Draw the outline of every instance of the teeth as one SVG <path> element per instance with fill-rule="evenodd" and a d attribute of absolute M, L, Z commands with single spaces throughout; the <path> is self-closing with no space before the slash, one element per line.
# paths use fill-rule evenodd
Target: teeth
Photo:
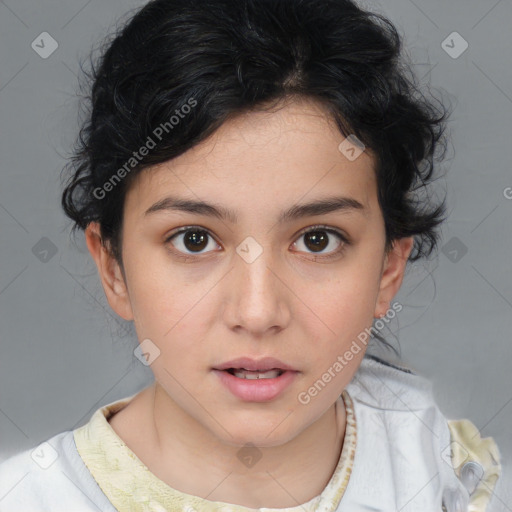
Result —
<path fill-rule="evenodd" d="M 271 370 L 264 372 L 255 371 L 251 371 L 243 369 L 234 369 L 233 373 L 236 377 L 246 379 L 252 380 L 257 379 L 265 379 L 276 378 L 284 372 L 280 370 Z"/>

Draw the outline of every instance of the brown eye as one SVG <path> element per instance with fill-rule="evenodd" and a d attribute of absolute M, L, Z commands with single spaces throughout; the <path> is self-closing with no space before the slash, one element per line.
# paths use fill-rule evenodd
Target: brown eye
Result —
<path fill-rule="evenodd" d="M 329 241 L 329 237 L 327 236 L 325 231 L 310 231 L 304 235 L 305 243 L 307 247 L 315 252 L 319 252 L 325 249 L 328 245 Z"/>
<path fill-rule="evenodd" d="M 341 233 L 336 230 L 324 228 L 321 226 L 317 226 L 312 229 L 301 233 L 297 242 L 295 242 L 295 246 L 300 246 L 303 239 L 302 244 L 305 248 L 304 252 L 308 252 L 322 256 L 325 254 L 325 257 L 335 256 L 342 251 L 349 243 L 346 237 Z M 299 247 L 300 251 L 304 250 Z"/>
<path fill-rule="evenodd" d="M 200 251 L 204 249 L 207 245 L 208 241 L 208 234 L 203 231 L 187 231 L 184 236 L 183 243 L 186 248 L 192 251 Z"/>
<path fill-rule="evenodd" d="M 188 254 L 202 254 L 205 248 L 207 248 L 209 243 L 209 239 L 213 240 L 210 234 L 205 230 L 194 228 L 184 228 L 175 233 L 166 240 L 166 242 L 171 242 L 173 246 L 177 248 L 181 252 Z M 173 242 L 174 239 L 177 239 L 176 243 Z M 215 247 L 216 243 L 213 243 L 213 247 Z"/>

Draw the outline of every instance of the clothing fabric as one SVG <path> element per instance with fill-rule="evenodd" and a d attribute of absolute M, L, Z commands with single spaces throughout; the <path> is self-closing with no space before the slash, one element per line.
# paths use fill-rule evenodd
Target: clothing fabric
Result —
<path fill-rule="evenodd" d="M 356 428 L 352 402 L 345 390 L 335 405 L 339 407 L 342 399 L 346 408 L 346 430 L 342 451 L 336 468 L 328 485 L 322 493 L 299 507 L 275 509 L 271 508 L 254 509 L 241 506 L 233 507 L 226 503 L 206 500 L 173 489 L 156 477 L 126 446 L 113 430 L 107 426 L 106 418 L 121 408 L 126 401 L 122 401 L 96 412 L 89 424 L 75 431 L 74 436 L 78 451 L 93 476 L 105 494 L 118 510 L 132 510 L 138 512 L 182 511 L 183 510 L 207 512 L 222 511 L 251 512 L 255 510 L 266 512 L 277 510 L 284 512 L 308 512 L 319 510 L 335 510 L 334 504 L 339 502 L 349 480 L 356 444 Z"/>
<path fill-rule="evenodd" d="M 501 471 L 499 450 L 491 437 L 482 439 L 474 424 L 468 419 L 448 420 L 434 402 L 430 382 L 406 367 L 394 365 L 368 354 L 363 360 L 356 374 L 337 401 L 336 406 L 344 405 L 346 410 L 346 428 L 342 451 L 336 469 L 322 493 L 305 503 L 289 508 L 264 508 L 254 509 L 222 502 L 215 502 L 187 494 L 172 488 L 156 477 L 126 445 L 107 422 L 108 418 L 131 401 L 135 395 L 110 403 L 96 410 L 88 422 L 75 430 L 62 432 L 37 447 L 18 454 L 0 464 L 0 512 L 88 512 L 92 511 L 177 512 L 278 512 L 360 512 L 367 511 L 396 512 L 499 512 L 499 496 L 493 496 Z"/>

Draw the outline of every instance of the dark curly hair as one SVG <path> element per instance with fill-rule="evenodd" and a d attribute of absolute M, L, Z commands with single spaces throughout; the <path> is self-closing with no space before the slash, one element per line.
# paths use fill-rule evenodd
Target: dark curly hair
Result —
<path fill-rule="evenodd" d="M 354 134 L 375 156 L 379 204 L 385 221 L 387 251 L 394 240 L 414 235 L 414 247 L 409 257 L 410 261 L 429 256 L 436 247 L 439 235 L 436 228 L 444 219 L 446 210 L 445 199 L 435 205 L 425 191 L 434 178 L 435 164 L 446 151 L 445 124 L 448 112 L 442 102 L 429 99 L 421 92 L 414 74 L 403 58 L 401 37 L 391 22 L 381 15 L 363 10 L 349 0 L 153 0 L 134 13 L 125 24 L 100 45 L 101 55 L 95 61 L 91 52 L 91 72 L 82 71 L 86 78 L 88 109 L 72 156 L 63 171 L 69 174 L 62 198 L 62 209 L 74 222 L 73 231 L 95 221 L 99 223 L 103 241 L 122 267 L 121 240 L 124 198 L 132 180 L 143 168 L 177 157 L 211 135 L 228 119 L 251 110 L 272 108 L 282 100 L 304 97 L 321 103 L 345 137 Z M 135 152 L 151 140 L 158 143 L 142 156 Z"/>

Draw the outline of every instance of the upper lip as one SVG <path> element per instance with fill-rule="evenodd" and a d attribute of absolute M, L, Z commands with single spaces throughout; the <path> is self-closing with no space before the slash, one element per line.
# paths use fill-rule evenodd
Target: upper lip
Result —
<path fill-rule="evenodd" d="M 260 370 L 262 371 L 266 371 L 274 369 L 296 371 L 294 368 L 273 357 L 267 357 L 260 359 L 254 359 L 247 357 L 243 357 L 228 361 L 217 366 L 213 369 L 224 370 L 232 368 L 237 369 L 241 369 L 241 368 L 252 371 Z"/>

